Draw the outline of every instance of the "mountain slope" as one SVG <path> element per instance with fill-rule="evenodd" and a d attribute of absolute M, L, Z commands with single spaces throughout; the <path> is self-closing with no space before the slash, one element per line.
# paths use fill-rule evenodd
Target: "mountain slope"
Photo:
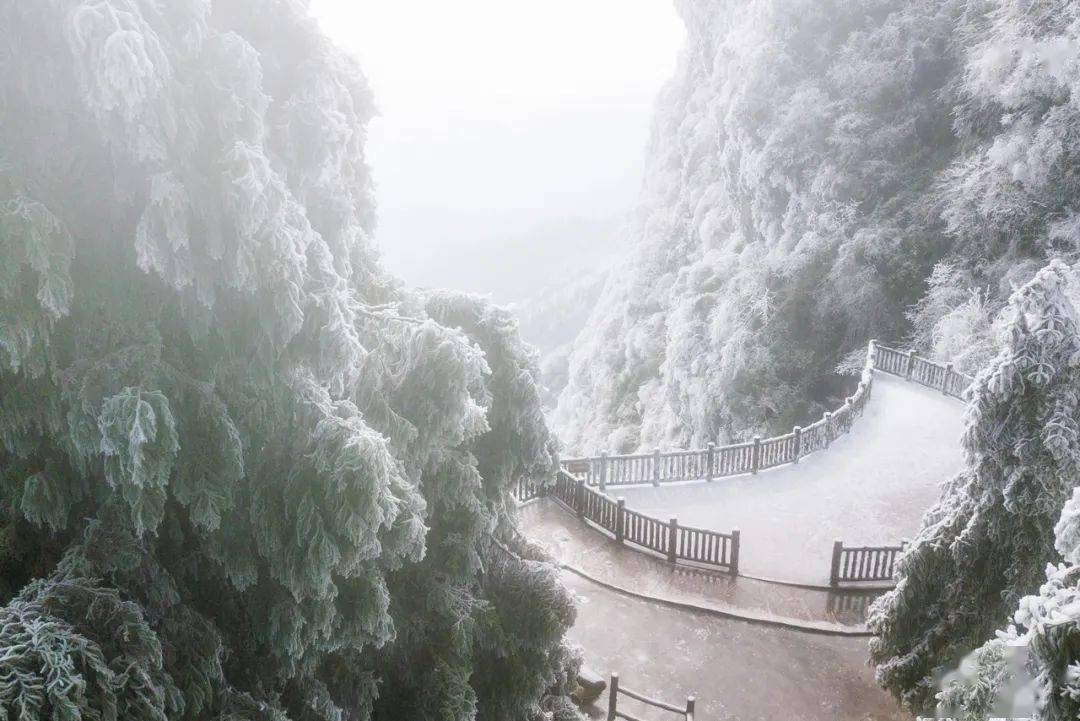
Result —
<path fill-rule="evenodd" d="M 1076 181 L 1068 171 L 1075 132 L 1069 85 L 1078 55 L 1067 34 L 1077 10 L 1065 3 L 857 0 L 838 2 L 752 0 L 741 2 L 679 1 L 689 34 L 677 74 L 659 99 L 643 194 L 630 235 L 635 251 L 611 277 L 569 360 L 569 383 L 554 415 L 562 440 L 574 451 L 688 445 L 787 428 L 818 414 L 847 389 L 835 370 L 841 360 L 873 338 L 916 345 L 946 359 L 975 343 L 984 347 L 1011 286 L 1028 278 L 1047 256 L 1076 254 L 1070 207 Z"/>

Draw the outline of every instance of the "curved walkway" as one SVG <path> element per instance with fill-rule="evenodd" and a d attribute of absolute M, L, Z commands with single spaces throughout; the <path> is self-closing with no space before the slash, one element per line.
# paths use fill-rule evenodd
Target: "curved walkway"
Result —
<path fill-rule="evenodd" d="M 626 498 L 627 507 L 663 519 L 677 517 L 681 524 L 727 532 L 734 528 L 741 529 L 740 569 L 743 574 L 800 583 L 828 584 L 832 542 L 839 537 L 847 545 L 893 545 L 918 531 L 922 514 L 937 498 L 939 484 L 962 468 L 960 441 L 964 405 L 933 390 L 881 372 L 875 372 L 873 392 L 862 418 L 856 421 L 851 432 L 833 443 L 832 447 L 792 464 L 759 473 L 705 482 L 699 481 L 609 489 L 609 494 Z"/>
<path fill-rule="evenodd" d="M 561 566 L 574 574 L 603 586 L 611 591 L 689 610 L 697 609 L 718 616 L 727 616 L 769 625 L 784 626 L 810 632 L 841 635 L 865 635 L 864 618 L 866 609 L 881 590 L 832 591 L 798 588 L 732 576 L 725 573 L 672 564 L 662 559 L 627 547 L 587 527 L 552 499 L 540 499 L 521 508 L 522 528 L 529 537 L 546 548 Z"/>
<path fill-rule="evenodd" d="M 873 682 L 873 670 L 867 665 L 867 639 L 815 635 L 690 612 L 674 612 L 656 603 L 639 600 L 603 589 L 573 574 L 563 572 L 565 585 L 577 595 L 578 617 L 569 637 L 585 649 L 586 663 L 599 673 L 619 672 L 622 683 L 636 691 L 679 704 L 689 695 L 697 696 L 697 718 L 712 721 L 895 721 L 912 718 Z M 620 708 L 649 721 L 673 718 L 620 699 Z M 587 711 L 594 720 L 604 718 L 607 700 L 606 693 Z"/>

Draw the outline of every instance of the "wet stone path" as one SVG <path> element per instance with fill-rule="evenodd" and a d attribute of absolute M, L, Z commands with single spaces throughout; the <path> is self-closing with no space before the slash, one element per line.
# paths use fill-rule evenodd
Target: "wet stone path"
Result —
<path fill-rule="evenodd" d="M 623 687 L 679 705 L 691 694 L 697 697 L 697 719 L 715 721 L 897 721 L 912 718 L 874 683 L 863 622 L 867 606 L 880 591 L 837 592 L 779 584 L 669 564 L 663 559 L 623 545 L 583 523 L 552 499 L 542 499 L 521 507 L 522 530 L 563 564 L 563 581 L 578 597 L 578 620 L 569 635 L 584 648 L 587 665 L 603 675 L 618 671 Z M 628 507 L 661 518 L 677 517 L 685 525 L 742 532 L 741 572 L 814 586 L 827 583 L 832 539 L 841 537 L 847 545 L 891 545 L 917 532 L 921 515 L 936 498 L 938 485 L 961 467 L 959 444 L 963 405 L 905 381 L 878 374 L 867 410 L 849 435 L 801 462 L 752 476 L 663 486 L 609 489 L 609 495 L 626 497 Z M 673 718 L 628 701 L 625 710 L 643 719 Z M 604 718 L 606 695 L 589 712 L 595 718 Z"/>
<path fill-rule="evenodd" d="M 743 578 L 734 578 L 724 573 L 671 564 L 656 556 L 622 545 L 579 520 L 554 500 L 541 499 L 521 507 L 520 519 L 527 535 L 549 551 L 557 561 L 606 584 L 654 598 L 764 620 L 834 631 L 855 631 L 862 627 L 866 608 L 881 591 L 859 590 L 840 592 L 792 587 Z"/>
<path fill-rule="evenodd" d="M 700 721 L 898 721 L 909 718 L 886 693 L 874 684 L 872 670 L 867 664 L 867 639 L 818 635 L 673 609 L 611 592 L 564 570 L 564 582 L 578 597 L 578 618 L 569 638 L 584 647 L 587 665 L 603 675 L 618 671 L 622 686 L 679 705 L 690 695 L 696 696 L 696 718 Z M 620 709 L 644 719 L 671 719 L 675 717 L 620 699 Z M 603 719 L 607 701 L 606 692 L 588 712 L 592 718 Z"/>

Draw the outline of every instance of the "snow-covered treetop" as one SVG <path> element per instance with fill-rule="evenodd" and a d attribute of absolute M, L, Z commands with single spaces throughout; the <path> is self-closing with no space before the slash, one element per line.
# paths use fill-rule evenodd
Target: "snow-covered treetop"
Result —
<path fill-rule="evenodd" d="M 357 66 L 324 38 L 302 2 L 287 0 L 44 0 L 0 9 L 5 71 L 0 82 L 0 379 L 0 501 L 4 533 L 20 538 L 21 565 L 42 578 L 0 612 L 13 634 L 36 614 L 64 628 L 46 657 L 88 653 L 116 670 L 98 689 L 53 685 L 47 703 L 92 717 L 118 707 L 122 718 L 192 718 L 357 719 L 442 709 L 441 718 L 518 717 L 537 712 L 539 698 L 569 666 L 560 638 L 574 611 L 551 574 L 512 569 L 482 578 L 484 537 L 510 528 L 510 482 L 553 470 L 554 450 L 540 410 L 535 357 L 520 344 L 513 318 L 476 297 L 411 291 L 382 269 L 374 249 L 372 181 L 363 150 L 373 99 Z M 509 625 L 499 611 L 518 586 L 528 586 L 543 628 Z M 99 593 L 128 608 L 120 630 L 109 629 L 79 601 Z M 136 658 L 132 647 L 103 647 L 90 640 L 130 631 L 165 650 Z M 503 659 L 484 686 L 470 679 L 493 655 Z M 31 691 L 0 688 L 0 712 Z"/>

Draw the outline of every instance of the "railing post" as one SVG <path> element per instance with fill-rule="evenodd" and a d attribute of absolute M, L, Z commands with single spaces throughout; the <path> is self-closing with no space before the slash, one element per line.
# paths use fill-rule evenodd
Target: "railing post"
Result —
<path fill-rule="evenodd" d="M 869 365 L 871 369 L 876 369 L 877 361 L 877 340 L 872 338 L 869 342 L 868 355 Z"/>
<path fill-rule="evenodd" d="M 660 486 L 661 470 L 661 452 L 659 448 L 654 449 L 653 458 L 653 486 Z"/>
<path fill-rule="evenodd" d="M 834 540 L 830 576 L 830 586 L 834 588 L 839 585 L 840 577 L 840 565 L 843 548 L 843 542 L 839 539 Z"/>
<path fill-rule="evenodd" d="M 600 455 L 600 463 L 598 485 L 601 492 L 605 492 L 608 473 L 608 451 L 602 451 Z"/>
<path fill-rule="evenodd" d="M 669 522 L 668 531 L 668 544 L 667 555 L 669 563 L 675 563 L 677 559 L 678 525 L 677 518 L 671 518 Z"/>
<path fill-rule="evenodd" d="M 696 701 L 694 696 L 688 696 L 686 706 L 686 710 L 685 715 L 688 721 L 693 721 L 693 717 L 695 712 L 695 701 Z"/>
<path fill-rule="evenodd" d="M 794 463 L 799 463 L 802 447 L 802 428 L 799 426 L 795 426 L 793 431 L 794 435 Z"/>
<path fill-rule="evenodd" d="M 953 376 L 953 363 L 947 363 L 945 367 L 946 372 L 943 379 L 942 392 L 948 396 Z"/>
<path fill-rule="evenodd" d="M 911 380 L 913 371 L 914 355 L 915 355 L 913 350 L 907 352 L 906 359 L 905 380 Z"/>
<path fill-rule="evenodd" d="M 623 543 L 625 531 L 625 500 L 622 496 L 617 499 L 615 526 L 615 539 L 619 544 Z"/>
<path fill-rule="evenodd" d="M 740 529 L 736 528 L 732 530 L 731 536 L 732 540 L 730 571 L 733 576 L 737 576 L 739 572 L 740 533 Z"/>
<path fill-rule="evenodd" d="M 584 479 L 578 479 L 576 482 L 575 502 L 577 514 L 579 519 L 584 519 L 585 515 L 585 483 Z"/>
<path fill-rule="evenodd" d="M 827 448 L 830 446 L 832 439 L 832 429 L 833 431 L 832 415 L 831 411 L 824 414 L 824 447 Z"/>
<path fill-rule="evenodd" d="M 714 475 L 715 443 L 711 442 L 707 444 L 706 463 L 706 481 L 713 481 Z"/>
<path fill-rule="evenodd" d="M 760 456 L 761 440 L 760 436 L 755 436 L 753 440 L 752 459 L 751 473 L 755 474 L 758 472 L 760 465 Z"/>
<path fill-rule="evenodd" d="M 619 687 L 619 677 L 618 673 L 612 672 L 610 675 L 610 681 L 608 690 L 609 694 L 607 721 L 616 721 L 617 699 Z"/>

